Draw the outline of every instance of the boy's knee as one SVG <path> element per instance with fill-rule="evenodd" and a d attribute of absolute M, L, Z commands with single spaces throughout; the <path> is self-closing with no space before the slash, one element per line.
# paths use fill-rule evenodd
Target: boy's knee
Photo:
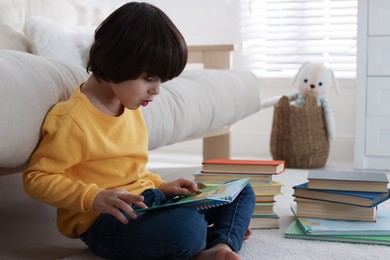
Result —
<path fill-rule="evenodd" d="M 241 193 L 242 195 L 250 200 L 252 200 L 254 203 L 255 201 L 256 196 L 254 191 L 251 185 L 250 184 L 249 182 L 245 187 Z"/>
<path fill-rule="evenodd" d="M 176 220 L 176 221 L 172 223 L 172 229 L 175 230 L 177 245 L 184 250 L 189 251 L 193 253 L 197 253 L 205 249 L 206 245 L 207 231 L 208 226 L 207 222 L 204 217 L 204 215 L 200 214 L 197 210 L 190 208 L 177 208 L 175 214 L 181 218 Z"/>

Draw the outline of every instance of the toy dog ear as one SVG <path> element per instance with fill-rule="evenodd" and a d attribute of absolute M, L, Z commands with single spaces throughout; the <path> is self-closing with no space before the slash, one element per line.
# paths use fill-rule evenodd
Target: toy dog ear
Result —
<path fill-rule="evenodd" d="M 329 70 L 331 74 L 332 80 L 332 84 L 335 88 L 337 95 L 340 95 L 340 89 L 338 81 L 334 75 L 334 73 L 330 68 Z"/>
<path fill-rule="evenodd" d="M 308 61 L 303 64 L 302 65 L 294 77 L 290 82 L 290 85 L 295 85 L 297 80 L 299 77 L 301 73 L 301 72 L 306 66 L 307 65 L 311 62 Z"/>

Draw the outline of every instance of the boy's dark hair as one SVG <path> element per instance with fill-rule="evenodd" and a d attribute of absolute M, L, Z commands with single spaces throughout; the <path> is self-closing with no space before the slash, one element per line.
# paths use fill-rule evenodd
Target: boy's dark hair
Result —
<path fill-rule="evenodd" d="M 187 62 L 187 46 L 183 36 L 166 14 L 158 8 L 152 5 L 145 3 L 130 2 L 122 6 L 115 11 L 101 23 L 95 32 L 94 42 L 91 47 L 88 63 L 86 68 L 88 72 L 92 72 L 97 78 L 108 82 L 119 83 L 124 81 L 138 78 L 144 71 L 149 76 L 155 76 L 160 78 L 162 82 L 169 80 L 179 75 L 183 70 Z"/>

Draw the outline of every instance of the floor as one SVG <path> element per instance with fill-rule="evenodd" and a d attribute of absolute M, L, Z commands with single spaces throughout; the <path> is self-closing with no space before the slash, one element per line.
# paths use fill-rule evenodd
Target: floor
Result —
<path fill-rule="evenodd" d="M 0 177 L 0 259 L 10 259 L 14 260 L 25 259 L 62 259 L 73 254 L 77 254 L 85 250 L 85 245 L 78 240 L 67 239 L 59 234 L 56 229 L 55 218 L 55 210 L 49 206 L 43 204 L 33 200 L 24 193 L 21 180 L 21 174 L 13 174 Z M 155 172 L 159 173 L 167 180 L 180 176 L 191 178 L 191 174 L 201 168 L 201 156 L 169 154 L 163 154 L 156 152 L 151 152 L 149 168 Z M 329 163 L 329 168 L 351 168 L 351 163 L 345 162 L 339 163 Z M 303 169 L 300 175 L 304 176 L 308 171 Z"/>

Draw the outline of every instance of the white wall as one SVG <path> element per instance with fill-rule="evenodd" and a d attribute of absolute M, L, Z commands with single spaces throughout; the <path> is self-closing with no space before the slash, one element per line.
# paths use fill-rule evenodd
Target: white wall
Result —
<path fill-rule="evenodd" d="M 240 45 L 240 9 L 239 0 L 153 0 L 149 1 L 159 7 L 168 14 L 182 32 L 189 45 L 204 44 L 223 44 L 234 43 L 238 49 Z M 329 94 L 329 99 L 335 118 L 337 130 L 336 139 L 331 143 L 329 160 L 345 160 L 352 161 L 353 155 L 354 132 L 355 80 L 339 79 L 341 91 L 340 97 L 333 91 Z M 267 108 L 239 122 L 232 126 L 231 143 L 232 156 L 246 156 L 263 158 L 270 157 L 269 145 L 273 113 L 273 108 Z M 287 95 L 297 91 L 289 86 L 290 79 L 260 79 L 261 100 L 276 95 Z M 192 152 L 201 153 L 202 147 L 202 140 L 194 140 L 163 147 L 158 150 L 173 152 Z"/>
<path fill-rule="evenodd" d="M 169 16 L 183 34 L 188 44 L 192 45 L 215 44 L 229 44 L 233 43 L 238 44 L 240 36 L 240 21 L 239 17 L 240 13 L 240 0 L 149 0 L 146 1 L 159 7 Z"/>

